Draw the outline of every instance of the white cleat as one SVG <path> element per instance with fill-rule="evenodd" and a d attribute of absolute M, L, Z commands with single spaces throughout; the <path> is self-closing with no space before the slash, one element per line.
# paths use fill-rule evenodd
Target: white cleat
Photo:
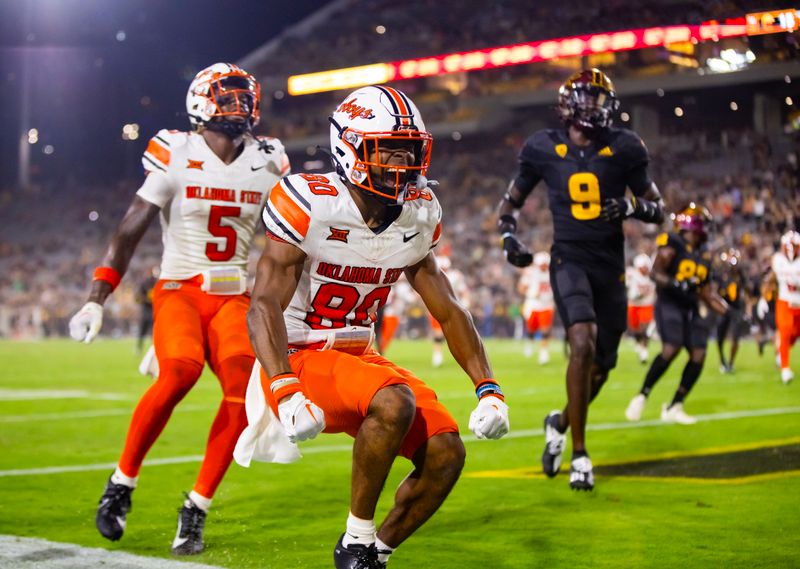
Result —
<path fill-rule="evenodd" d="M 549 351 L 545 350 L 540 350 L 539 352 L 538 361 L 539 365 L 545 365 L 549 363 L 550 362 L 550 358 Z"/>
<path fill-rule="evenodd" d="M 781 371 L 781 379 L 784 384 L 788 384 L 789 383 L 793 380 L 794 376 L 794 375 L 793 371 L 789 368 L 782 368 Z"/>
<path fill-rule="evenodd" d="M 668 423 L 674 423 L 686 425 L 697 423 L 697 418 L 687 414 L 684 410 L 682 403 L 677 403 L 669 407 L 666 403 L 662 405 L 661 420 Z"/>
<path fill-rule="evenodd" d="M 647 401 L 646 396 L 640 393 L 633 398 L 628 405 L 625 411 L 625 416 L 628 421 L 636 422 L 640 420 Z"/>
<path fill-rule="evenodd" d="M 432 358 L 432 366 L 436 368 L 440 367 L 443 363 L 443 354 L 440 352 L 434 352 Z"/>
<path fill-rule="evenodd" d="M 649 353 L 648 349 L 642 346 L 637 346 L 637 353 L 640 363 L 643 364 L 647 363 L 649 359 Z"/>
<path fill-rule="evenodd" d="M 523 353 L 524 356 L 527 360 L 527 358 L 531 358 L 533 354 L 533 347 L 531 344 L 527 344 L 524 346 Z"/>

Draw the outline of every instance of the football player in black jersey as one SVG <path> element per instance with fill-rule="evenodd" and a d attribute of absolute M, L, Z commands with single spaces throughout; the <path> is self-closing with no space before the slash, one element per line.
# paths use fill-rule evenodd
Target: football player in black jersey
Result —
<path fill-rule="evenodd" d="M 572 429 L 573 452 L 570 470 L 570 487 L 591 490 L 594 485 L 592 465 L 586 450 L 585 435 L 588 406 L 616 365 L 618 345 L 627 325 L 623 223 L 625 218 L 635 218 L 652 224 L 663 221 L 663 206 L 659 192 L 647 173 L 648 153 L 640 138 L 633 131 L 611 127 L 612 117 L 619 105 L 611 80 L 597 68 L 576 72 L 560 87 L 558 112 L 565 128 L 538 131 L 527 140 L 519 155 L 519 172 L 511 182 L 498 208 L 498 225 L 506 258 L 513 266 L 524 267 L 532 262 L 531 252 L 515 237 L 518 210 L 541 179 L 546 182 L 554 230 L 554 242 L 551 253 L 550 277 L 558 312 L 565 326 L 570 353 L 566 376 L 568 400 L 564 411 L 552 411 L 545 419 L 546 446 L 542 458 L 543 471 L 552 478 L 559 471 L 568 427 Z M 628 187 L 633 195 L 625 194 Z"/>
<path fill-rule="evenodd" d="M 726 315 L 729 305 L 712 289 L 711 282 L 711 254 L 705 245 L 711 217 L 706 208 L 692 203 L 675 216 L 676 232 L 661 234 L 657 239 L 658 248 L 651 275 L 657 287 L 657 298 L 655 306 L 655 316 L 657 327 L 662 343 L 662 351 L 654 360 L 649 369 L 640 392 L 631 400 L 625 413 L 627 418 L 632 421 L 640 420 L 649 393 L 684 346 L 689 353 L 689 359 L 683 370 L 680 383 L 670 404 L 663 404 L 660 418 L 667 422 L 690 424 L 697 422 L 695 418 L 686 414 L 683 408 L 683 401 L 699 378 L 704 363 L 711 324 L 702 312 L 699 301 L 719 314 Z"/>
<path fill-rule="evenodd" d="M 719 256 L 720 264 L 720 269 L 717 280 L 719 296 L 729 304 L 730 310 L 719 319 L 716 331 L 717 343 L 720 359 L 720 372 L 725 373 L 734 373 L 734 361 L 736 357 L 740 338 L 748 332 L 750 320 L 746 310 L 748 285 L 741 263 L 741 253 L 734 247 L 721 252 Z M 730 334 L 730 358 L 725 358 L 724 344 L 726 339 Z"/>

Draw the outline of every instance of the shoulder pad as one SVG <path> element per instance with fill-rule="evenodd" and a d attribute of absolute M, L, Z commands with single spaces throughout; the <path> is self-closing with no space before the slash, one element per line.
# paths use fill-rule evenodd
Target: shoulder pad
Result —
<path fill-rule="evenodd" d="M 616 148 L 618 154 L 624 153 L 627 158 L 632 159 L 638 158 L 647 160 L 649 155 L 646 145 L 637 133 L 629 129 L 620 128 L 618 129 L 613 129 L 614 136 L 612 145 Z"/>
<path fill-rule="evenodd" d="M 334 184 L 330 176 L 317 174 L 295 174 L 284 177 L 279 183 L 274 186 L 266 203 L 263 216 L 266 225 L 270 232 L 290 242 L 300 243 L 305 239 L 311 222 L 312 206 L 315 201 L 324 197 L 334 197 L 339 194 L 339 190 Z"/>
<path fill-rule="evenodd" d="M 563 157 L 566 153 L 566 141 L 560 131 L 553 129 L 544 129 L 536 132 L 527 139 L 520 153 L 520 158 L 534 158 L 542 156 L 552 157 L 554 154 Z"/>
<path fill-rule="evenodd" d="M 142 157 L 142 163 L 146 171 L 150 172 L 157 171 L 166 172 L 170 164 L 172 154 L 176 148 L 185 145 L 188 139 L 188 133 L 180 131 L 161 129 L 155 136 L 151 138 Z"/>

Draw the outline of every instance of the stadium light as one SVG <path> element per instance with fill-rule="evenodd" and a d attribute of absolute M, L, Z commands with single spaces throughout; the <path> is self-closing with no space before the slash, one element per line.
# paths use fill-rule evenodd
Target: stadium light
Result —
<path fill-rule="evenodd" d="M 684 114 L 684 112 L 682 108 L 680 107 L 675 107 L 674 109 L 674 113 L 676 117 L 682 117 Z"/>
<path fill-rule="evenodd" d="M 55 149 L 53 145 L 48 144 L 43 147 L 42 152 L 46 155 L 51 155 L 53 154 Z"/>
<path fill-rule="evenodd" d="M 375 32 L 380 35 L 382 35 L 386 33 L 386 27 L 382 25 L 377 25 L 375 29 Z"/>
<path fill-rule="evenodd" d="M 125 140 L 132 141 L 138 139 L 139 135 L 139 125 L 136 123 L 131 123 L 129 124 L 125 124 L 122 129 L 122 139 Z"/>
<path fill-rule="evenodd" d="M 38 135 L 39 137 L 38 129 L 34 128 L 30 128 L 27 134 L 27 138 L 28 144 L 36 144 L 38 141 Z"/>
<path fill-rule="evenodd" d="M 787 106 L 791 106 L 793 105 L 793 101 L 792 97 L 788 96 L 785 98 L 785 102 Z"/>
<path fill-rule="evenodd" d="M 733 111 L 737 111 L 738 109 L 738 105 L 736 101 L 731 101 L 729 105 L 731 110 Z"/>
<path fill-rule="evenodd" d="M 630 115 L 626 112 L 622 112 L 620 115 L 620 119 L 624 122 L 629 122 L 630 118 Z"/>

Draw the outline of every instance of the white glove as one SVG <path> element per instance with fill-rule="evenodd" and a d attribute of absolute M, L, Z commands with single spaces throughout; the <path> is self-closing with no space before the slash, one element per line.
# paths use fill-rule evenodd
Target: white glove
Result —
<path fill-rule="evenodd" d="M 509 432 L 508 406 L 500 399 L 492 395 L 487 395 L 480 400 L 476 409 L 471 413 L 469 421 L 469 428 L 475 435 L 479 439 L 499 439 Z"/>
<path fill-rule="evenodd" d="M 69 326 L 70 334 L 73 339 L 77 341 L 82 341 L 87 344 L 93 341 L 101 329 L 103 317 L 103 308 L 100 304 L 93 302 L 88 302 L 70 319 Z"/>
<path fill-rule="evenodd" d="M 302 392 L 295 392 L 289 400 L 278 405 L 279 419 L 292 443 L 314 438 L 326 427 L 323 409 L 306 398 Z"/>
<path fill-rule="evenodd" d="M 759 319 L 764 319 L 769 311 L 769 306 L 767 300 L 761 296 L 758 301 L 756 307 L 756 313 Z"/>

